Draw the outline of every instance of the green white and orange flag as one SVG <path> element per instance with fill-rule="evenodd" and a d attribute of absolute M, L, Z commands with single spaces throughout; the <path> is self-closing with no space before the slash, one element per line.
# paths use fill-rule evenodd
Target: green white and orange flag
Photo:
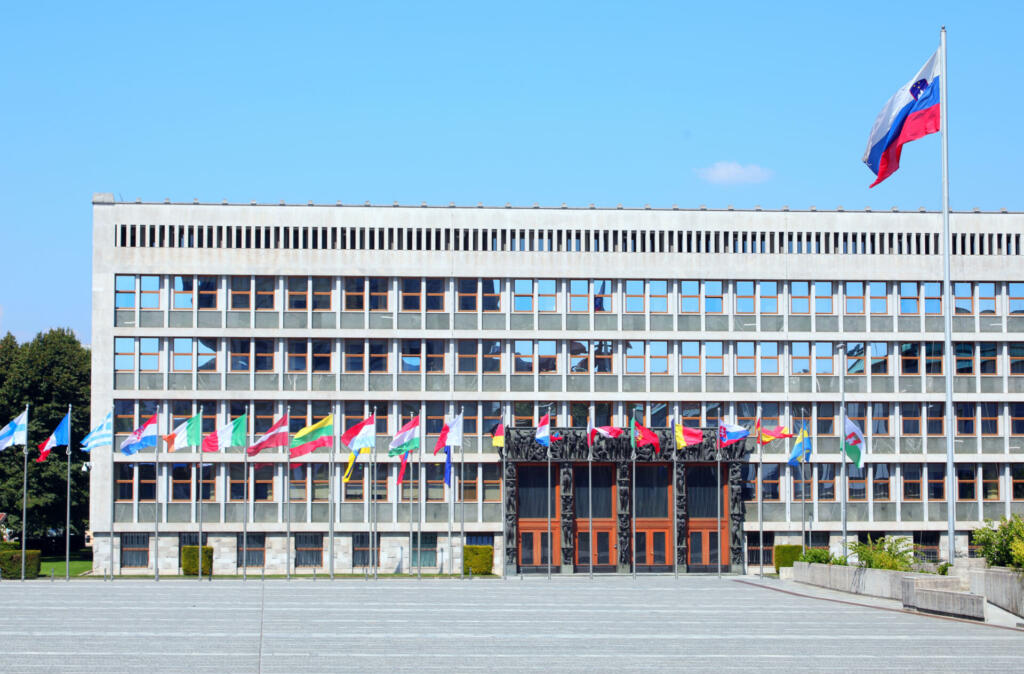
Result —
<path fill-rule="evenodd" d="M 177 447 L 199 447 L 202 443 L 202 419 L 200 414 L 196 414 L 180 424 L 168 434 L 163 436 L 166 444 L 166 452 L 174 452 Z"/>
<path fill-rule="evenodd" d="M 319 447 L 332 446 L 334 437 L 333 415 L 329 415 L 316 423 L 301 429 L 294 435 L 290 445 L 290 458 L 293 459 L 312 452 Z"/>
<path fill-rule="evenodd" d="M 228 447 L 246 446 L 248 419 L 247 414 L 243 414 L 205 437 L 202 443 L 202 452 L 222 452 Z"/>

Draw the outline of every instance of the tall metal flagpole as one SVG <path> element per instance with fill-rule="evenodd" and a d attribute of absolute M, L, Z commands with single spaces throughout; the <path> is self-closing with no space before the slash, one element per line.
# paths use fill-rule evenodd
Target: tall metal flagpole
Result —
<path fill-rule="evenodd" d="M 68 406 L 68 434 L 67 457 L 67 487 L 66 510 L 66 549 L 65 580 L 69 582 L 70 576 L 70 520 L 71 498 L 70 482 L 71 474 L 72 448 L 72 442 L 71 419 L 72 407 L 70 403 Z"/>
<path fill-rule="evenodd" d="M 716 465 L 716 503 L 717 509 L 716 528 L 716 544 L 717 548 L 716 552 L 717 568 L 718 577 L 721 579 L 722 568 L 721 561 L 722 543 L 721 545 L 722 514 L 721 466 L 721 431 L 720 427 L 716 434 L 717 438 Z"/>
<path fill-rule="evenodd" d="M 943 25 L 940 34 L 941 65 L 940 78 L 940 116 L 942 180 L 943 259 L 945 304 L 944 311 L 944 351 L 947 362 L 944 367 L 946 390 L 946 482 L 948 541 L 948 562 L 952 564 L 955 560 L 954 445 L 953 376 L 952 367 L 953 362 L 951 334 L 952 330 L 951 241 L 949 214 L 948 143 L 948 118 L 946 29 Z"/>
<path fill-rule="evenodd" d="M 460 541 L 461 549 L 460 580 L 464 579 L 465 571 L 465 558 L 466 535 L 465 514 L 466 504 L 463 496 L 460 511 Z M 459 489 L 462 490 L 463 486 L 465 459 L 464 443 L 460 445 L 460 458 Z M 480 487 L 482 487 L 482 467 L 478 465 L 477 473 Z M 478 488 L 477 493 L 482 495 L 482 490 Z M 502 506 L 504 509 L 504 499 L 502 496 Z"/>
<path fill-rule="evenodd" d="M 27 469 L 28 463 L 27 459 L 29 450 L 28 435 L 28 425 L 29 421 L 28 414 L 29 405 L 26 403 L 26 426 L 25 443 L 23 447 L 23 461 L 24 465 L 23 472 L 22 534 L 21 535 L 21 581 L 25 580 L 26 535 L 27 501 Z"/>
<path fill-rule="evenodd" d="M 632 497 L 631 527 L 632 531 L 631 551 L 633 580 L 636 581 L 637 577 L 637 549 L 636 541 L 637 497 L 636 493 L 637 489 L 636 469 L 637 465 L 637 449 L 634 436 L 635 428 L 635 407 L 631 413 L 630 428 L 630 433 L 633 440 L 632 445 L 632 468 L 631 473 L 632 483 L 631 487 Z"/>
<path fill-rule="evenodd" d="M 593 448 L 591 438 L 588 437 L 588 521 L 588 549 L 589 571 L 590 578 L 593 579 L 593 563 L 595 551 L 595 539 L 593 525 L 593 482 L 592 478 Z"/>
<path fill-rule="evenodd" d="M 423 514 L 425 499 L 426 478 L 424 468 L 424 442 L 421 441 L 419 447 L 417 485 L 418 490 L 417 509 L 417 579 L 422 580 L 422 544 Z M 423 436 L 425 436 L 425 425 L 421 425 L 423 432 Z"/>
<path fill-rule="evenodd" d="M 454 570 L 453 567 L 453 525 L 455 501 L 455 486 L 449 472 L 447 483 L 449 502 L 448 533 L 448 543 L 447 566 L 448 575 L 451 576 Z M 446 448 L 446 461 L 450 459 L 452 448 L 448 445 Z"/>
<path fill-rule="evenodd" d="M 154 560 L 153 565 L 154 581 L 159 581 L 159 524 L 160 514 L 159 493 L 162 482 L 160 475 L 160 439 L 158 436 L 154 450 L 154 470 L 155 474 L 154 495 Z M 173 428 L 169 428 L 168 431 L 173 431 Z"/>
<path fill-rule="evenodd" d="M 546 454 L 547 462 L 547 489 L 546 493 L 547 511 L 547 572 L 548 580 L 551 580 L 551 573 L 552 559 L 554 552 L 552 529 L 552 521 L 551 504 L 553 497 L 552 493 L 551 474 L 550 420 L 549 418 L 548 431 L 548 442 Z M 550 404 L 546 406 L 550 414 Z"/>
<path fill-rule="evenodd" d="M 329 571 L 330 579 L 334 581 L 335 570 L 334 566 L 335 558 L 334 545 L 335 547 L 335 508 L 336 496 L 334 492 L 335 482 L 335 453 L 336 449 L 340 448 L 340 434 L 333 436 L 338 439 L 330 448 L 328 484 L 329 504 Z"/>
<path fill-rule="evenodd" d="M 111 583 L 114 578 L 113 569 L 114 547 L 113 543 L 114 535 L 114 525 L 115 503 L 117 484 L 115 470 L 116 466 L 115 461 L 114 439 L 115 439 L 113 424 L 111 430 L 110 462 L 111 472 L 110 480 L 112 485 L 110 503 L 110 527 L 108 543 L 109 549 L 109 557 L 108 559 Z"/>
<path fill-rule="evenodd" d="M 247 445 L 243 451 L 243 475 L 244 479 L 243 486 L 243 526 L 242 549 L 242 569 L 243 581 L 247 580 L 248 553 L 247 544 L 247 533 L 249 502 L 249 495 L 250 481 L 248 459 L 249 455 L 248 451 L 253 439 L 248 433 L 247 428 Z M 249 418 L 247 414 L 247 422 Z"/>
<path fill-rule="evenodd" d="M 376 431 L 374 445 L 371 452 L 371 474 L 368 481 L 370 490 L 369 495 L 370 521 L 370 552 L 371 556 L 370 563 L 373 569 L 373 576 L 375 581 L 377 579 L 379 560 L 379 556 L 377 530 L 376 485 Z"/>
<path fill-rule="evenodd" d="M 285 505 L 286 517 L 286 539 L 285 543 L 286 555 L 286 580 L 290 581 L 292 561 L 292 554 L 291 550 L 292 546 L 291 519 L 291 505 L 290 494 L 291 470 L 290 453 L 284 465 L 285 465 L 284 487 L 286 499 Z"/>
<path fill-rule="evenodd" d="M 842 548 L 844 559 L 847 555 L 848 544 L 847 539 L 847 477 L 845 445 L 846 435 L 845 382 L 845 376 L 847 371 L 846 356 L 846 342 L 839 342 L 839 349 L 841 353 L 839 368 L 840 390 L 841 397 L 840 412 L 840 452 L 841 474 L 839 487 L 841 491 Z"/>
<path fill-rule="evenodd" d="M 758 498 L 759 545 L 759 576 L 763 581 L 764 573 L 763 555 L 764 549 L 763 510 L 763 447 L 760 424 L 757 433 L 756 443 L 758 451 L 758 470 L 756 480 L 756 487 Z"/>
<path fill-rule="evenodd" d="M 203 518 L 203 465 L 201 449 L 199 446 L 199 462 L 197 466 L 198 473 L 197 478 L 198 487 L 197 492 L 197 518 L 198 526 L 197 547 L 198 580 L 202 582 L 203 572 L 203 536 L 202 532 Z M 203 412 L 202 404 L 199 409 L 200 417 L 200 425 L 202 424 Z"/>
<path fill-rule="evenodd" d="M 672 511 L 672 525 L 673 529 L 672 540 L 673 572 L 675 578 L 678 578 L 678 543 L 677 514 L 676 505 L 678 500 L 676 492 L 676 487 L 677 453 L 678 445 L 675 433 L 675 418 L 670 424 L 669 434 L 672 450 L 672 474 L 671 478 L 672 490 L 672 501 L 671 505 Z"/>

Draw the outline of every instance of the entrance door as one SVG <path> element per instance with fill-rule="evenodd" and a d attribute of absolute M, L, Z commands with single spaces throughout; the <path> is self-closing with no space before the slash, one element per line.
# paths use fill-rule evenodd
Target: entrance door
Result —
<path fill-rule="evenodd" d="M 588 572 L 591 565 L 591 554 L 594 569 L 598 571 L 614 571 L 617 563 L 617 523 L 614 512 L 616 497 L 614 466 L 607 464 L 575 464 L 574 469 L 574 494 L 576 522 L 575 568 L 577 572 Z"/>
<path fill-rule="evenodd" d="M 522 464 L 518 470 L 518 499 L 519 503 L 518 540 L 518 554 L 520 569 L 526 571 L 544 571 L 550 565 L 552 569 L 559 570 L 561 565 L 560 521 L 558 467 L 552 466 L 549 483 L 545 464 Z M 548 518 L 549 512 L 551 517 L 549 534 Z"/>
<path fill-rule="evenodd" d="M 617 562 L 616 531 L 615 526 L 602 523 L 595 522 L 593 530 L 593 565 L 596 570 L 604 571 L 613 570 Z M 583 572 L 589 570 L 591 550 L 591 534 L 588 521 L 577 522 L 576 559 L 576 570 Z"/>
<path fill-rule="evenodd" d="M 653 464 L 637 464 L 635 480 L 636 486 L 636 510 L 634 546 L 637 571 L 650 571 L 654 572 L 671 570 L 672 560 L 671 505 L 672 501 L 671 464 Z"/>
<path fill-rule="evenodd" d="M 548 533 L 546 527 L 540 531 L 536 529 L 525 531 L 521 530 L 519 534 L 519 562 L 521 567 L 547 567 L 551 552 L 551 548 L 549 544 Z M 557 544 L 559 535 L 552 524 L 552 534 Z"/>
<path fill-rule="evenodd" d="M 688 570 L 694 572 L 714 572 L 718 570 L 719 559 L 721 558 L 722 567 L 727 569 L 729 564 L 728 531 L 729 524 L 726 495 L 728 486 L 725 482 L 727 472 L 724 463 L 722 467 L 722 476 L 721 491 L 716 491 L 716 464 L 699 464 L 687 466 L 687 488 L 688 506 L 690 517 L 687 523 L 687 556 Z M 719 505 L 721 506 L 721 524 L 718 519 Z"/>

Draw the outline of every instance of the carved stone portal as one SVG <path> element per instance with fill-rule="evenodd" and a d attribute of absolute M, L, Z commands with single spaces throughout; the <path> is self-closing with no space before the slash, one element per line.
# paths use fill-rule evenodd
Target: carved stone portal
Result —
<path fill-rule="evenodd" d="M 728 466 L 729 492 L 729 509 L 730 559 L 733 570 L 743 570 L 743 523 L 745 512 L 745 506 L 742 493 L 743 480 L 742 469 L 742 464 L 738 462 L 730 462 Z"/>
<path fill-rule="evenodd" d="M 573 483 L 573 467 L 571 463 L 565 463 L 560 466 L 561 514 L 560 520 L 561 528 L 561 564 L 569 569 L 573 569 L 574 553 L 575 505 Z"/>
<path fill-rule="evenodd" d="M 631 497 L 631 467 L 629 462 L 621 461 L 616 464 L 616 482 L 618 497 L 617 522 L 618 548 L 618 567 L 627 570 L 632 568 L 632 557 L 631 532 L 632 528 Z"/>
<path fill-rule="evenodd" d="M 685 569 L 687 561 L 687 540 L 686 533 L 688 513 L 686 486 L 686 466 L 682 463 L 675 463 L 674 486 L 676 517 L 676 563 L 680 569 Z"/>
<path fill-rule="evenodd" d="M 505 566 L 514 572 L 517 568 L 518 562 L 517 550 L 518 546 L 517 526 L 518 518 L 517 508 L 518 504 L 517 488 L 518 476 L 517 465 L 513 462 L 507 460 L 504 464 L 503 489 L 505 509 L 505 517 L 503 527 L 505 546 Z"/>

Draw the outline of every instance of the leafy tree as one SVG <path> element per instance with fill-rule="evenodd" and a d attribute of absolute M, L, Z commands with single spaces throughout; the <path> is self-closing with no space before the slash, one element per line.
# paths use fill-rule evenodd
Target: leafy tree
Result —
<path fill-rule="evenodd" d="M 53 450 L 47 460 L 41 464 L 34 461 L 39 455 L 38 446 L 49 436 L 66 413 L 69 403 L 73 406 L 71 429 L 72 451 L 72 479 L 71 528 L 73 534 L 81 534 L 87 526 L 88 508 L 88 475 L 80 469 L 89 456 L 78 450 L 78 442 L 89 432 L 90 412 L 90 352 L 79 341 L 70 329 L 53 329 L 20 346 L 10 333 L 0 340 L 0 426 L 19 414 L 29 403 L 28 537 L 62 536 L 65 528 L 67 454 L 63 447 Z M 22 501 L 23 457 L 21 447 L 11 447 L 0 453 L 0 512 L 8 512 L 7 526 L 20 533 Z"/>
<path fill-rule="evenodd" d="M 1008 519 L 1004 516 L 998 524 L 990 520 L 986 520 L 985 526 L 974 531 L 972 538 L 974 545 L 978 546 L 980 554 L 984 557 L 990 566 L 1011 566 L 1024 570 L 1024 521 L 1019 514 L 1014 514 Z"/>
<path fill-rule="evenodd" d="M 914 549 L 912 543 L 904 538 L 896 536 L 884 536 L 874 540 L 869 536 L 866 543 L 856 542 L 851 547 L 852 554 L 856 556 L 860 566 L 868 568 L 902 571 L 910 571 L 914 561 Z"/>

